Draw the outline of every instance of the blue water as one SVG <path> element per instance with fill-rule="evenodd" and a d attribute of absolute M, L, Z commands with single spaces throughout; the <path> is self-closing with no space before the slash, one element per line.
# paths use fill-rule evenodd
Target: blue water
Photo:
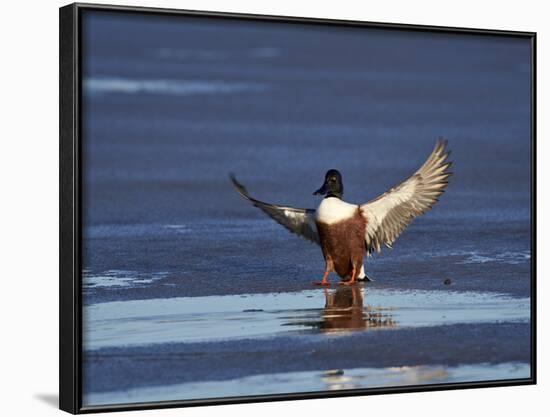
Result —
<path fill-rule="evenodd" d="M 366 261 L 367 273 L 375 279 L 367 291 L 418 291 L 418 296 L 434 290 L 512 297 L 524 301 L 530 296 L 530 41 L 512 38 L 149 15 L 86 12 L 83 20 L 83 300 L 87 307 L 149 300 L 164 306 L 167 298 L 301 292 L 311 289 L 311 280 L 320 278 L 324 265 L 319 247 L 292 235 L 240 198 L 230 186 L 227 174 L 233 171 L 254 196 L 269 202 L 315 208 L 320 200 L 310 194 L 320 186 L 326 169 L 338 168 L 343 174 L 346 201 L 364 203 L 410 175 L 425 159 L 439 135 L 449 139 L 453 172 L 447 192 L 430 213 L 418 219 L 400 237 L 393 248 Z M 203 368 L 193 370 L 193 360 L 186 369 L 175 368 L 165 347 L 142 347 L 157 361 L 164 351 L 172 369 L 181 369 L 181 375 L 153 376 L 150 366 L 143 363 L 144 353 L 111 335 L 100 360 L 91 353 L 84 362 L 84 388 L 87 395 L 119 392 L 99 375 L 107 368 L 115 381 L 134 395 L 126 400 L 140 401 L 133 388 L 183 383 L 184 373 L 194 375 L 194 381 L 210 381 Z M 421 338 L 440 337 L 450 331 L 455 339 L 463 335 L 491 352 L 490 358 L 444 345 L 438 362 L 431 365 L 486 363 L 529 363 L 530 336 L 528 320 L 505 327 L 492 317 L 490 342 L 484 340 L 474 324 L 444 325 Z M 236 368 L 240 377 L 263 373 L 245 364 L 246 358 L 215 379 L 233 380 Z M 278 369 L 275 359 L 268 373 L 322 369 L 327 356 L 305 360 L 304 368 Z M 395 345 L 417 343 L 417 333 L 392 328 Z M 401 364 L 399 350 L 384 350 L 379 367 Z M 376 366 L 360 359 L 342 364 L 347 370 Z M 286 392 L 284 384 L 265 386 L 262 392 Z M 407 358 L 409 365 L 426 365 L 426 357 Z M 271 346 L 287 345 L 275 330 Z M 201 347 L 202 351 L 219 347 L 215 340 Z M 370 334 L 362 343 L 377 343 Z M 522 314 L 528 318 L 528 302 Z M 183 343 L 181 356 L 189 346 Z"/>

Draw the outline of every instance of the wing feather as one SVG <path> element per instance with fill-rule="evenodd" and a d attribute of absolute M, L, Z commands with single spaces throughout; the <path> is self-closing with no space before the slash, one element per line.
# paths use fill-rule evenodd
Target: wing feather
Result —
<path fill-rule="evenodd" d="M 448 183 L 448 179 L 452 174 L 448 170 L 452 163 L 446 161 L 451 151 L 446 151 L 447 141 L 440 138 L 437 142 L 432 152 L 422 166 L 410 177 L 378 197 L 360 206 L 363 215 L 367 221 L 365 236 L 365 244 L 369 254 L 375 251 L 380 252 L 382 245 L 390 247 L 397 238 L 414 218 L 426 212 L 438 201 L 438 197 L 443 193 Z"/>
<path fill-rule="evenodd" d="M 284 227 L 291 232 L 296 234 L 315 243 L 320 244 L 319 236 L 317 230 L 314 218 L 315 210 L 311 209 L 296 208 L 272 204 L 263 202 L 254 198 L 249 195 L 245 187 L 237 181 L 234 175 L 230 174 L 230 179 L 237 192 L 244 198 L 251 202 L 255 206 Z"/>

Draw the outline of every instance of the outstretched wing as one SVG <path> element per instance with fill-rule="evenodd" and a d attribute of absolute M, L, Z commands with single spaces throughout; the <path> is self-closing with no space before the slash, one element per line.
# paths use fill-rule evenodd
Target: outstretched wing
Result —
<path fill-rule="evenodd" d="M 378 197 L 360 206 L 363 215 L 367 221 L 365 240 L 366 247 L 369 254 L 375 251 L 380 252 L 382 243 L 390 248 L 396 239 L 414 218 L 428 211 L 438 200 L 448 183 L 447 179 L 453 174 L 447 170 L 451 166 L 451 162 L 445 162 L 450 153 L 446 149 L 447 141 L 440 138 L 436 143 L 435 148 L 422 166 L 409 178 Z"/>
<path fill-rule="evenodd" d="M 237 181 L 234 175 L 230 174 L 231 181 L 237 192 L 246 199 L 288 230 L 315 243 L 320 244 L 319 237 L 314 219 L 315 210 L 311 209 L 296 208 L 276 205 L 263 202 L 251 197 L 244 186 Z"/>

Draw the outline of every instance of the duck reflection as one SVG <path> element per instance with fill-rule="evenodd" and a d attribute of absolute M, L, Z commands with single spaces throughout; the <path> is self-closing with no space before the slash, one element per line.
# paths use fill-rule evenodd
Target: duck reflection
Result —
<path fill-rule="evenodd" d="M 364 287 L 359 285 L 348 287 L 339 287 L 333 291 L 324 289 L 325 301 L 325 306 L 321 313 L 321 320 L 319 324 L 320 330 L 326 332 L 343 332 L 347 331 L 383 327 L 393 327 L 395 322 L 388 313 L 388 309 L 384 309 L 379 307 L 364 306 Z"/>

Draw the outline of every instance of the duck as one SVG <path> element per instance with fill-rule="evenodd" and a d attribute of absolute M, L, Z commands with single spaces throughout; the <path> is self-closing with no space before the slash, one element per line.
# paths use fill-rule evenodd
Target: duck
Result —
<path fill-rule="evenodd" d="M 365 272 L 364 258 L 380 252 L 383 246 L 391 249 L 395 241 L 414 219 L 430 210 L 445 190 L 452 174 L 449 169 L 453 163 L 447 160 L 451 152 L 447 150 L 448 141 L 440 137 L 426 160 L 413 174 L 384 193 L 373 199 L 361 204 L 349 203 L 343 200 L 344 188 L 342 174 L 336 169 L 330 169 L 326 172 L 322 186 L 312 194 L 324 196 L 317 209 L 293 207 L 263 202 L 251 196 L 243 184 L 238 181 L 233 173 L 229 175 L 235 190 L 245 199 L 289 231 L 320 246 L 325 262 L 324 272 L 321 279 L 313 282 L 314 285 L 330 286 L 329 275 L 333 272 L 339 276 L 341 285 L 353 285 L 361 281 L 373 281 Z"/>

